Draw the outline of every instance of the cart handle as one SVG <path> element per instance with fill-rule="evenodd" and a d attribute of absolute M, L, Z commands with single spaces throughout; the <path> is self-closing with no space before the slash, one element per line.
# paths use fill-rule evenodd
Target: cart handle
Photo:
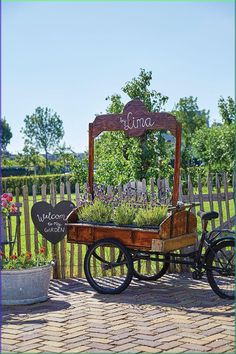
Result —
<path fill-rule="evenodd" d="M 193 207 L 200 206 L 200 203 L 194 203 L 196 202 L 185 204 L 181 202 L 178 202 L 176 206 L 172 207 L 170 207 L 169 206 L 168 211 L 172 211 L 176 210 L 177 211 L 184 210 L 188 208 L 189 208 L 189 210 L 193 208 Z"/>

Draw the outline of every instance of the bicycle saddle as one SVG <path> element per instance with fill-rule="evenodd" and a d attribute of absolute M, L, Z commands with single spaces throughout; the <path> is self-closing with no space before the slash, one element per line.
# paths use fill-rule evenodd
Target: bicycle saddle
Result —
<path fill-rule="evenodd" d="M 217 219 L 219 216 L 218 212 L 212 211 L 210 212 L 206 212 L 200 211 L 196 214 L 198 214 L 198 216 L 200 216 L 202 220 L 208 220 Z"/>

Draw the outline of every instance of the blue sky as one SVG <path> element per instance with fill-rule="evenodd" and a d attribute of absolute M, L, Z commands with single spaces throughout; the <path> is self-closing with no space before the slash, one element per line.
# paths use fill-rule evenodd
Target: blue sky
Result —
<path fill-rule="evenodd" d="M 93 121 L 95 113 L 105 112 L 107 104 L 106 96 L 119 92 L 124 83 L 138 75 L 140 67 L 153 72 L 152 88 L 168 96 L 169 101 L 164 110 L 171 110 L 180 97 L 197 96 L 200 109 L 210 109 L 210 121 L 219 120 L 217 102 L 220 96 L 234 96 L 234 3 L 168 2 L 54 2 L 5 2 L 2 6 L 2 113 L 12 127 L 13 137 L 8 149 L 11 153 L 20 151 L 24 145 L 20 131 L 25 115 L 30 114 L 39 106 L 47 106 L 59 113 L 64 123 L 65 132 L 64 141 L 76 151 L 81 152 L 87 148 L 87 135 L 88 123 Z M 124 95 L 124 103 L 129 100 Z"/>

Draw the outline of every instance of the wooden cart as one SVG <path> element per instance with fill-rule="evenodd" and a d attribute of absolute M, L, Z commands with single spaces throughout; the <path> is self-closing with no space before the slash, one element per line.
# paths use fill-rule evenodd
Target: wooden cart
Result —
<path fill-rule="evenodd" d="M 138 98 L 127 103 L 122 114 L 110 114 L 97 116 L 93 123 L 89 124 L 89 185 L 90 191 L 93 197 L 94 146 L 94 139 L 104 131 L 124 131 L 128 137 L 137 137 L 142 135 L 148 130 L 167 130 L 175 137 L 175 154 L 173 187 L 172 204 L 167 217 L 158 228 L 153 229 L 130 227 L 123 227 L 104 225 L 78 223 L 77 208 L 71 212 L 67 219 L 67 242 L 90 245 L 85 258 L 85 274 L 90 284 L 98 291 L 102 293 L 118 293 L 126 288 L 134 275 L 141 279 L 153 280 L 157 279 L 164 274 L 168 267 L 168 252 L 177 250 L 181 248 L 195 244 L 197 240 L 196 228 L 198 223 L 195 216 L 190 210 L 190 206 L 177 206 L 179 189 L 180 167 L 181 127 L 174 116 L 166 112 L 160 113 L 148 112 L 143 104 Z M 108 277 L 111 284 L 110 276 L 114 278 L 114 285 L 118 280 L 118 274 L 125 279 L 120 281 L 119 285 L 107 286 L 102 285 L 98 282 L 104 282 L 104 277 Z M 145 274 L 144 269 L 149 271 L 153 261 L 156 269 L 151 274 Z M 101 268 L 101 272 L 97 271 L 99 261 Z M 106 258 L 104 248 L 109 249 Z M 93 265 L 95 270 L 95 276 L 92 272 Z M 121 268 L 120 272 L 116 271 L 119 266 Z M 156 261 L 157 252 L 159 256 L 158 261 Z M 161 261 L 160 254 L 164 255 Z M 133 264 L 137 264 L 136 269 Z"/>

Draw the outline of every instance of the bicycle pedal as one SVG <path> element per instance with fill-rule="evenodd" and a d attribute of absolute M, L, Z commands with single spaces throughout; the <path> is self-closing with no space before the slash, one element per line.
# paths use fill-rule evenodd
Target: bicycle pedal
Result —
<path fill-rule="evenodd" d="M 201 280 L 203 276 L 202 272 L 195 270 L 197 271 L 193 271 L 192 274 L 192 278 L 195 280 Z"/>

